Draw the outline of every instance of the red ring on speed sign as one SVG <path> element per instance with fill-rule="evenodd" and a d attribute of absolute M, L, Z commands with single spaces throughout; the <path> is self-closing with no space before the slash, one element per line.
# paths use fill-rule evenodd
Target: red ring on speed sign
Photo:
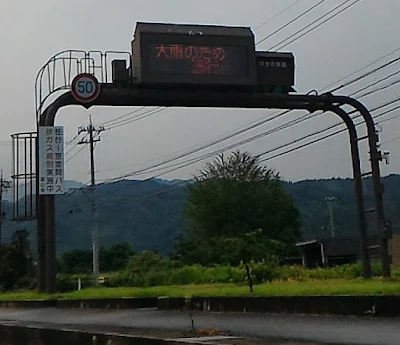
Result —
<path fill-rule="evenodd" d="M 73 80 L 71 86 L 71 91 L 74 98 L 80 102 L 84 103 L 88 103 L 93 101 L 99 96 L 100 90 L 100 86 L 96 77 L 91 74 L 87 73 L 83 73 L 76 76 Z"/>

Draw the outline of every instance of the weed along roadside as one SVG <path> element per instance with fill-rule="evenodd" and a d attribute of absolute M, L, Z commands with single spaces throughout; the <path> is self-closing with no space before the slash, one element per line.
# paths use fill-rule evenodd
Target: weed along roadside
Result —
<path fill-rule="evenodd" d="M 33 292 L 19 293 L 12 293 L 0 295 L 0 308 L 56 308 L 101 309 L 105 310 L 155 308 L 159 310 L 193 310 L 217 312 L 245 312 L 327 314 L 364 316 L 400 316 L 400 287 L 397 281 L 386 281 L 377 279 L 369 281 L 360 280 L 338 280 L 295 282 L 276 282 L 254 286 L 254 295 L 249 293 L 248 287 L 224 284 L 167 286 L 143 288 L 94 288 L 50 296 L 37 295 Z"/>
<path fill-rule="evenodd" d="M 400 316 L 400 286 L 397 270 L 391 279 L 379 278 L 379 270 L 375 268 L 375 278 L 366 280 L 359 277 L 361 269 L 359 264 L 330 268 L 307 269 L 300 267 L 271 267 L 266 264 L 260 263 L 251 266 L 254 285 L 251 293 L 245 278 L 244 270 L 227 266 L 214 267 L 188 266 L 161 270 L 139 271 L 133 278 L 123 279 L 127 274 L 123 272 L 103 274 L 105 285 L 95 288 L 87 284 L 76 284 L 83 276 L 71 276 L 60 279 L 59 293 L 51 295 L 41 294 L 34 291 L 21 291 L 0 294 L 0 308 L 23 308 L 98 309 L 102 310 L 151 308 L 161 310 L 191 310 L 223 312 L 304 313 L 320 314 L 394 316 Z M 165 280 L 166 272 L 170 278 Z M 270 278 L 265 283 L 265 276 Z M 157 287 L 156 282 L 162 282 Z M 160 271 L 163 275 L 157 276 Z"/>

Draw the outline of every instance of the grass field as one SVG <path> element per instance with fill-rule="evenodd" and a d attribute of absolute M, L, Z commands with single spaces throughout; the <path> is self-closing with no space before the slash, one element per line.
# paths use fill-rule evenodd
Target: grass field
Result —
<path fill-rule="evenodd" d="M 126 287 L 116 288 L 98 288 L 84 289 L 80 291 L 53 295 L 40 295 L 35 292 L 16 292 L 4 294 L 0 294 L 0 300 L 46 299 L 55 298 L 102 298 L 125 297 L 148 297 L 167 296 L 171 297 L 212 296 L 251 296 L 248 286 L 241 286 L 225 284 L 214 284 L 212 285 L 190 285 L 166 286 L 143 288 Z M 383 295 L 400 294 L 400 282 L 396 281 L 386 281 L 379 279 L 367 281 L 361 279 L 353 280 L 320 280 L 300 282 L 276 282 L 254 286 L 254 295 L 263 296 L 287 296 L 328 295 Z"/>

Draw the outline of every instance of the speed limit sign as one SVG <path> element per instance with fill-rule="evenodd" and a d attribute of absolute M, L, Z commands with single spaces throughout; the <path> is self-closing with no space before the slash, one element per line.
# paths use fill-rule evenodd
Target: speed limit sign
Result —
<path fill-rule="evenodd" d="M 87 73 L 83 73 L 78 75 L 73 79 L 71 87 L 71 91 L 74 98 L 80 102 L 84 103 L 88 103 L 94 101 L 98 96 L 100 92 L 100 86 L 96 77 L 92 75 Z"/>

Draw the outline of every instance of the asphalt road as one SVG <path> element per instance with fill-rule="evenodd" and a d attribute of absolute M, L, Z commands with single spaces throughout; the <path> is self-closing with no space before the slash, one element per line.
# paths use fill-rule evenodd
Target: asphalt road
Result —
<path fill-rule="evenodd" d="M 222 331 L 228 331 L 234 335 L 295 340 L 326 344 L 369 345 L 400 345 L 400 319 L 362 318 L 335 317 L 302 315 L 278 315 L 231 313 L 206 313 L 198 312 L 193 314 L 194 324 L 197 329 L 213 328 Z M 167 312 L 152 310 L 106 311 L 84 310 L 70 310 L 47 308 L 46 309 L 18 310 L 0 309 L 0 323 L 12 321 L 27 323 L 64 327 L 76 325 L 98 326 L 99 330 L 103 327 L 125 327 L 145 329 L 170 330 L 183 331 L 190 329 L 191 322 L 188 312 Z"/>

